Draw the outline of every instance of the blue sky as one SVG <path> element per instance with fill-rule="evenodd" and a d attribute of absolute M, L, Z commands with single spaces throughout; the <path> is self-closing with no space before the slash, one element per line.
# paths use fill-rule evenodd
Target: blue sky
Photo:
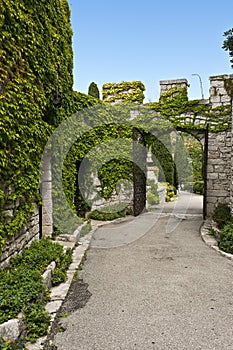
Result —
<path fill-rule="evenodd" d="M 199 78 L 191 75 L 195 73 L 199 74 L 202 80 L 205 98 L 209 97 L 209 76 L 224 74 L 233 74 L 228 53 L 222 49 L 225 31 L 233 27 L 233 0 L 224 0 L 220 1 L 200 0 L 191 1 L 187 0 L 166 1 L 148 0 L 119 0 L 115 1 L 103 0 L 68 0 L 70 4 L 72 26 L 74 34 L 73 39 L 74 61 L 74 89 L 86 93 L 89 85 L 92 81 L 96 82 L 101 93 L 103 83 L 141 80 L 146 86 L 145 101 L 157 101 L 160 93 L 159 80 L 186 78 L 190 84 L 189 93 L 189 99 L 201 98 L 201 92 Z"/>

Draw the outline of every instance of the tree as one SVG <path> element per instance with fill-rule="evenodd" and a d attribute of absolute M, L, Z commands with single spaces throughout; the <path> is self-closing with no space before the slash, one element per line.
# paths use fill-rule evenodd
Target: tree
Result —
<path fill-rule="evenodd" d="M 88 95 L 89 95 L 98 99 L 100 98 L 100 95 L 98 87 L 96 83 L 94 82 L 92 82 L 89 86 L 88 91 Z"/>
<path fill-rule="evenodd" d="M 233 67 L 233 28 L 229 30 L 225 32 L 224 31 L 224 35 L 226 38 L 223 43 L 223 44 L 222 48 L 226 51 L 229 51 L 230 60 L 232 69 Z"/>

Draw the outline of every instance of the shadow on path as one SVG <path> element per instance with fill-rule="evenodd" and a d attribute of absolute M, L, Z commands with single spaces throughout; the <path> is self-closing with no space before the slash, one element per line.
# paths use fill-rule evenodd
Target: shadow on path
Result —
<path fill-rule="evenodd" d="M 193 216 L 202 217 L 202 208 L 203 196 L 198 195 L 186 192 L 181 192 L 176 201 L 162 204 L 152 210 L 140 215 L 136 217 L 129 217 L 118 220 L 112 223 L 106 224 L 96 230 L 92 238 L 91 245 L 92 248 L 112 248 L 131 243 L 143 236 L 153 228 L 156 228 L 159 218 L 166 216 L 167 218 L 166 233 L 168 235 L 173 232 L 182 220 L 187 219 Z"/>
<path fill-rule="evenodd" d="M 111 235 L 116 236 L 116 232 L 127 234 L 125 223 L 107 225 L 98 229 L 82 270 L 79 274 L 86 291 L 88 286 L 88 301 L 76 310 L 76 301 L 69 317 L 60 320 L 64 332 L 56 334 L 54 341 L 58 350 L 92 350 L 207 350 L 232 349 L 233 330 L 231 326 L 233 322 L 233 304 L 232 293 L 233 267 L 232 263 L 207 246 L 200 237 L 199 230 L 202 220 L 201 210 L 198 206 L 201 202 L 201 196 L 194 196 L 195 201 L 190 201 L 186 213 L 182 212 L 189 198 L 188 194 L 182 194 L 179 206 L 174 214 L 174 203 L 168 203 L 164 208 L 169 212 L 153 213 L 146 213 L 131 221 L 132 225 L 130 235 L 141 230 L 140 224 L 148 222 L 158 217 L 156 223 L 142 236 L 126 244 L 105 249 L 94 248 L 94 243 L 100 241 L 105 236 L 108 245 Z M 178 224 L 171 233 L 167 233 L 168 220 L 172 217 Z M 78 289 L 76 294 L 74 288 L 68 298 L 67 302 L 72 306 L 72 298 L 79 298 Z M 179 219 L 178 215 L 184 215 L 183 219 Z"/>

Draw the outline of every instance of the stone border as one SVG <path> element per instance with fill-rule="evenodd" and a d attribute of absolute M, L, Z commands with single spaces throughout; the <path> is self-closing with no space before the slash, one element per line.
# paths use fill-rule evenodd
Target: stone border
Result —
<path fill-rule="evenodd" d="M 43 337 L 39 338 L 35 343 L 27 343 L 26 346 L 28 350 L 42 350 L 51 330 L 52 326 L 57 314 L 61 307 L 66 297 L 74 277 L 75 273 L 82 262 L 84 258 L 85 254 L 89 247 L 92 236 L 96 228 L 94 228 L 84 236 L 79 239 L 77 248 L 75 242 L 63 242 L 64 248 L 74 248 L 72 262 L 69 267 L 67 271 L 67 280 L 59 285 L 51 288 L 50 299 L 46 306 L 46 311 L 50 313 L 51 317 L 50 325 L 48 329 L 47 334 Z"/>
<path fill-rule="evenodd" d="M 233 261 L 233 254 L 227 253 L 219 249 L 217 242 L 214 236 L 210 235 L 209 236 L 209 232 L 212 227 L 212 222 L 206 219 L 200 229 L 200 233 L 203 240 L 206 244 L 216 251 L 221 255 Z"/>
<path fill-rule="evenodd" d="M 16 341 L 20 336 L 25 329 L 25 325 L 23 321 L 23 314 L 19 312 L 18 318 L 12 319 L 9 320 L 1 324 L 0 325 L 0 337 L 11 340 L 12 341 Z M 51 278 L 52 280 L 52 273 L 55 269 L 56 268 L 56 264 L 53 260 L 47 267 L 45 271 L 42 276 L 43 282 L 47 287 L 47 288 L 51 289 L 52 285 Z"/>

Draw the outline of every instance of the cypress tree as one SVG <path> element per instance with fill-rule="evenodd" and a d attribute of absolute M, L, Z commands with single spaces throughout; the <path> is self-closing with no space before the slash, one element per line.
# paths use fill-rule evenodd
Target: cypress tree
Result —
<path fill-rule="evenodd" d="M 88 95 L 89 95 L 98 99 L 100 99 L 100 95 L 98 87 L 96 83 L 94 82 L 92 82 L 89 86 L 88 91 Z"/>

